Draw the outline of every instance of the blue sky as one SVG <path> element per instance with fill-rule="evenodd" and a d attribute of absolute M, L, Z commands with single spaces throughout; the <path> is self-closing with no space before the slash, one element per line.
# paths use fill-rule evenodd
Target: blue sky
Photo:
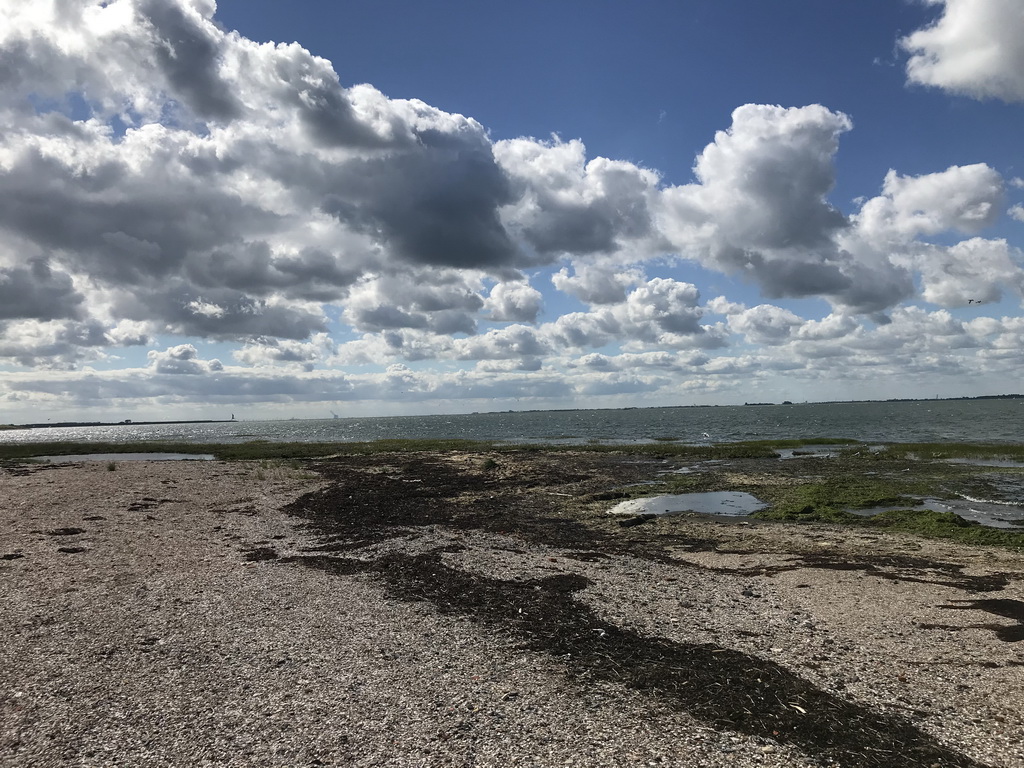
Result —
<path fill-rule="evenodd" d="M 371 83 L 392 98 L 418 98 L 444 110 L 472 116 L 484 124 L 495 139 L 551 135 L 583 139 L 590 155 L 629 160 L 658 170 L 669 184 L 690 181 L 694 156 L 727 124 L 732 110 L 745 102 L 794 106 L 819 103 L 852 116 L 856 129 L 842 141 L 834 202 L 845 210 L 855 196 L 876 194 L 885 171 L 894 167 L 908 174 L 926 173 L 952 165 L 1003 159 L 1008 172 L 1020 175 L 1018 107 L 954 97 L 923 87 L 908 87 L 897 39 L 937 18 L 938 9 L 919 3 L 870 0 L 854 3 L 823 3 L 812 0 L 647 2 L 632 5 L 614 2 L 359 2 L 341 4 L 304 0 L 284 4 L 273 0 L 220 0 L 217 17 L 224 26 L 259 41 L 300 42 L 313 53 L 331 60 L 343 84 Z"/>
<path fill-rule="evenodd" d="M 0 51 L 12 65 L 0 74 L 0 118 L 10 141 L 0 153 L 0 422 L 33 420 L 40 411 L 66 418 L 216 417 L 223 409 L 256 418 L 341 412 L 404 413 L 546 407 L 641 405 L 987 394 L 1021 390 L 1023 173 L 1020 138 L 1024 116 L 1024 11 L 1015 0 L 700 2 L 417 3 L 242 0 L 88 0 L 72 18 L 54 2 L 6 3 Z"/>

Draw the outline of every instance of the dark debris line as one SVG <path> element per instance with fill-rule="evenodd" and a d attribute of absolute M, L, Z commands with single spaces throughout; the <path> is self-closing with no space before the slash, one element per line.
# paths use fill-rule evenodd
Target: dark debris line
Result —
<path fill-rule="evenodd" d="M 1018 624 L 1010 625 L 991 623 L 956 625 L 920 624 L 926 628 L 939 628 L 951 631 L 961 631 L 965 629 L 984 629 L 994 632 L 999 639 L 1005 642 L 1024 642 L 1024 601 L 1009 599 L 979 599 L 977 600 L 957 600 L 941 607 L 946 609 L 963 610 L 981 610 L 997 616 L 1014 620 Z"/>
<path fill-rule="evenodd" d="M 528 649 L 558 657 L 572 677 L 580 681 L 606 681 L 625 685 L 652 695 L 710 725 L 795 745 L 811 755 L 828 758 L 848 768 L 926 768 L 935 765 L 963 768 L 981 768 L 981 764 L 945 748 L 901 718 L 876 713 L 830 695 L 773 662 L 712 644 L 687 644 L 646 637 L 601 620 L 571 595 L 588 584 L 582 576 L 564 575 L 529 581 L 505 581 L 477 576 L 443 565 L 439 552 L 413 556 L 392 553 L 373 562 L 320 556 L 294 558 L 298 563 L 340 574 L 369 573 L 381 579 L 393 594 L 401 599 L 430 602 L 440 613 L 470 617 L 492 630 L 504 631 L 524 640 Z"/>
<path fill-rule="evenodd" d="M 526 581 L 492 579 L 445 566 L 441 550 L 419 555 L 392 553 L 369 561 L 324 554 L 279 559 L 275 562 L 296 563 L 342 575 L 362 573 L 378 578 L 399 599 L 430 602 L 440 613 L 468 617 L 491 631 L 507 633 L 522 640 L 528 649 L 556 656 L 576 682 L 603 681 L 629 686 L 713 726 L 794 745 L 810 755 L 851 768 L 983 768 L 982 764 L 943 746 L 902 718 L 878 713 L 826 693 L 774 662 L 712 644 L 689 644 L 641 635 L 602 620 L 572 595 L 590 583 L 583 576 L 567 574 Z M 522 505 L 497 517 L 475 506 L 460 514 L 459 494 L 467 489 L 481 491 L 480 478 L 468 478 L 443 465 L 425 462 L 405 466 L 405 483 L 362 471 L 369 467 L 364 457 L 361 467 L 346 466 L 334 485 L 300 499 L 288 509 L 328 537 L 331 543 L 319 549 L 340 551 L 393 536 L 396 528 L 424 525 L 495 530 L 504 527 L 527 541 L 548 533 L 562 545 L 610 551 L 618 547 L 593 534 L 543 517 L 543 505 Z M 413 466 L 417 483 L 407 484 Z"/>
<path fill-rule="evenodd" d="M 937 585 L 970 592 L 992 592 L 1004 589 L 1011 581 L 1010 575 L 1003 573 L 972 575 L 964 572 L 964 566 L 902 555 L 862 555 L 853 557 L 814 553 L 801 555 L 782 565 L 730 568 L 707 568 L 716 572 L 738 575 L 775 575 L 786 572 L 808 569 L 847 571 L 859 571 L 885 580 Z M 721 553 L 746 554 L 743 550 L 718 549 Z"/>

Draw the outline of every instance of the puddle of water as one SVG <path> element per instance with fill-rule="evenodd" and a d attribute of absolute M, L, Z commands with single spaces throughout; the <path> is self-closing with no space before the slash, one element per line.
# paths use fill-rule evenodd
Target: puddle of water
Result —
<path fill-rule="evenodd" d="M 819 458 L 835 458 L 842 446 L 816 445 L 806 445 L 796 448 L 779 448 L 775 449 L 778 454 L 780 459 Z"/>
<path fill-rule="evenodd" d="M 986 474 L 981 476 L 994 492 L 994 496 L 1012 506 L 1024 506 L 1024 477 L 1015 473 L 1011 474 Z"/>
<path fill-rule="evenodd" d="M 692 474 L 705 471 L 712 468 L 712 465 L 721 464 L 725 462 L 722 460 L 715 459 L 701 462 L 688 466 L 659 473 L 660 475 L 683 474 Z"/>
<path fill-rule="evenodd" d="M 172 461 L 195 460 L 211 461 L 215 459 L 214 455 L 206 454 L 154 453 L 97 453 L 93 454 L 42 456 L 34 457 L 34 460 L 50 463 L 62 463 L 112 461 Z"/>
<path fill-rule="evenodd" d="M 885 512 L 906 509 L 930 510 L 940 512 L 952 512 L 967 520 L 974 521 L 986 526 L 1000 528 L 1021 530 L 1024 523 L 1024 507 L 1005 502 L 979 499 L 963 498 L 950 500 L 923 499 L 922 504 L 914 507 L 900 506 L 858 509 L 845 510 L 857 515 L 870 516 Z"/>
<path fill-rule="evenodd" d="M 611 514 L 635 515 L 642 514 L 676 514 L 689 511 L 704 514 L 730 516 L 745 516 L 769 506 L 750 494 L 739 492 L 705 492 L 701 493 L 675 494 L 627 500 L 618 504 L 610 510 Z"/>
<path fill-rule="evenodd" d="M 1015 460 L 993 459 L 955 458 L 943 460 L 947 463 L 979 466 L 1009 468 L 1024 468 L 1024 462 Z"/>

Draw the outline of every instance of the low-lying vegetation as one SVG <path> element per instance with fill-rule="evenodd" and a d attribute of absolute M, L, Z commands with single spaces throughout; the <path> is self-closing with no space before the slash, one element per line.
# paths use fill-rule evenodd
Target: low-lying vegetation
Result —
<path fill-rule="evenodd" d="M 503 455 L 546 453 L 608 454 L 663 460 L 670 466 L 696 466 L 696 471 L 652 475 L 647 483 L 621 487 L 603 494 L 607 500 L 704 491 L 744 491 L 768 503 L 754 518 L 785 523 L 836 524 L 907 532 L 977 544 L 990 544 L 1024 548 L 1024 530 L 992 528 L 968 521 L 950 512 L 938 512 L 922 507 L 922 499 L 952 499 L 958 496 L 997 497 L 1000 478 L 1016 483 L 1019 467 L 986 467 L 983 472 L 973 465 L 950 463 L 949 459 L 990 459 L 1024 461 L 1024 445 L 929 443 L 870 446 L 850 440 L 817 438 L 800 440 L 683 444 L 663 439 L 641 444 L 592 443 L 584 445 L 530 443 L 518 444 L 463 440 L 395 439 L 361 442 L 274 442 L 259 440 L 229 444 L 207 444 L 164 442 L 96 443 L 0 443 L 0 460 L 25 462 L 42 455 L 146 453 L 210 454 L 221 460 L 257 462 L 255 473 L 262 477 L 309 472 L 308 462 L 335 456 L 364 456 L 380 454 L 473 454 L 479 471 L 500 473 Z M 818 445 L 842 448 L 828 457 L 793 450 Z M 870 516 L 855 512 L 882 506 L 891 510 Z M 776 461 L 784 448 L 802 458 Z M 117 468 L 112 460 L 107 469 Z"/>
<path fill-rule="evenodd" d="M 1024 445 L 954 443 L 909 443 L 891 444 L 869 452 L 868 457 L 874 460 L 922 460 L 926 461 L 950 459 L 1000 459 L 1016 461 L 1024 461 Z"/>
<path fill-rule="evenodd" d="M 582 445 L 532 443 L 522 444 L 453 439 L 383 439 L 372 441 L 350 442 L 277 442 L 258 440 L 236 443 L 189 443 L 162 441 L 140 441 L 120 443 L 82 442 L 25 442 L 0 444 L 0 459 L 24 459 L 46 455 L 71 455 L 101 453 L 161 453 L 210 454 L 221 460 L 312 459 L 338 454 L 361 455 L 393 452 L 398 453 L 425 452 L 484 452 L 554 451 L 620 453 L 702 460 L 711 459 L 772 458 L 776 456 L 775 448 L 787 448 L 824 442 L 820 440 L 759 441 L 694 445 L 659 442 L 639 444 L 593 443 Z M 827 440 L 830 444 L 849 443 L 854 441 Z"/>

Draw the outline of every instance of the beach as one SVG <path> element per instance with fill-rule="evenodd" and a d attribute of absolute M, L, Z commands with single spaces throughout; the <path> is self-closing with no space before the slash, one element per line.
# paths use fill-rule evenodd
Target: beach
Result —
<path fill-rule="evenodd" d="M 898 532 L 680 515 L 628 524 L 608 514 L 620 490 L 664 472 L 664 461 L 645 456 L 533 451 L 495 455 L 430 452 L 340 456 L 311 462 L 130 461 L 0 466 L 0 766 L 608 766 L 1023 766 L 1024 755 L 1024 555 L 1007 548 L 967 546 Z"/>

